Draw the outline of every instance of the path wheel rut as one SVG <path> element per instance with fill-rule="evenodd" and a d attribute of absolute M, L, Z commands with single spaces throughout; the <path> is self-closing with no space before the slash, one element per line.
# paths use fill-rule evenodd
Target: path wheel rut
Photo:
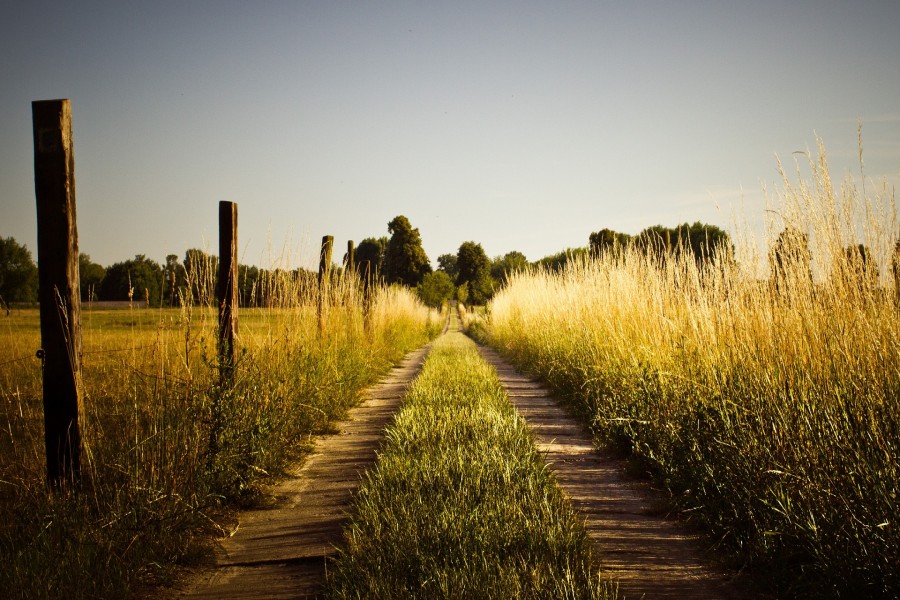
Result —
<path fill-rule="evenodd" d="M 382 381 L 366 390 L 366 401 L 349 411 L 348 420 L 338 423 L 338 433 L 319 437 L 312 453 L 299 468 L 273 490 L 276 502 L 271 508 L 241 512 L 237 529 L 232 536 L 223 540 L 217 553 L 215 568 L 198 574 L 185 585 L 179 597 L 195 599 L 266 599 L 315 597 L 324 583 L 326 559 L 336 554 L 353 495 L 359 485 L 360 477 L 374 462 L 386 426 L 396 411 L 408 385 L 420 371 L 430 344 L 411 353 Z"/>
<path fill-rule="evenodd" d="M 241 513 L 237 531 L 221 543 L 214 568 L 197 574 L 180 590 L 180 597 L 198 599 L 309 598 L 320 594 L 325 578 L 326 559 L 335 555 L 342 540 L 342 530 L 362 473 L 374 463 L 384 430 L 398 408 L 409 383 L 417 376 L 431 345 L 427 345 L 409 354 L 382 382 L 366 390 L 367 401 L 350 411 L 348 420 L 338 424 L 339 433 L 320 438 L 308 460 L 274 490 L 276 501 L 274 507 Z M 579 422 L 566 413 L 543 385 L 518 372 L 491 349 L 479 345 L 483 357 L 494 367 L 515 408 L 526 420 L 544 457 L 584 523 L 601 559 L 604 576 L 618 581 L 625 598 L 751 598 L 746 585 L 709 566 L 698 539 L 683 523 L 662 517 L 649 491 L 623 474 L 623 462 L 597 450 Z"/>
<path fill-rule="evenodd" d="M 517 371 L 493 350 L 479 345 L 482 356 L 494 367 L 512 403 L 531 429 L 539 449 L 578 513 L 584 520 L 588 534 L 599 554 L 604 576 L 619 581 L 620 590 L 626 598 L 739 599 L 754 597 L 742 585 L 727 574 L 710 566 L 710 559 L 704 556 L 700 540 L 685 524 L 662 516 L 651 491 L 623 474 L 625 463 L 595 448 L 590 436 L 576 419 L 566 413 L 543 385 Z"/>

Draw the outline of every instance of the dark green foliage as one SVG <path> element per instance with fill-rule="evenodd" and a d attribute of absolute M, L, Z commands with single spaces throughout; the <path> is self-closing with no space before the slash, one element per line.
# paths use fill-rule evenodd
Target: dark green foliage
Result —
<path fill-rule="evenodd" d="M 458 277 L 456 281 L 457 285 L 468 284 L 468 299 L 470 304 L 481 305 L 485 304 L 493 294 L 495 285 L 490 273 L 491 263 L 481 245 L 474 242 L 470 241 L 462 243 L 457 254 Z"/>
<path fill-rule="evenodd" d="M 149 300 L 150 306 L 159 306 L 162 298 L 164 271 L 159 264 L 143 255 L 136 255 L 134 259 L 114 264 L 108 268 L 101 286 L 101 298 L 105 300 L 114 300 L 119 301 L 132 300 L 137 302 Z"/>
<path fill-rule="evenodd" d="M 529 264 L 527 258 L 523 253 L 516 251 L 511 251 L 501 257 L 496 257 L 493 261 L 491 267 L 491 276 L 502 284 L 505 284 L 510 274 L 523 271 L 528 268 Z"/>
<path fill-rule="evenodd" d="M 369 275 L 373 280 L 378 281 L 383 270 L 383 262 L 385 253 L 389 240 L 387 237 L 375 238 L 364 238 L 355 250 L 355 259 L 358 271 L 361 277 L 366 277 L 365 265 L 368 264 L 369 270 Z"/>
<path fill-rule="evenodd" d="M 183 265 L 175 254 L 171 254 L 166 257 L 164 269 L 163 303 L 168 306 L 179 306 L 185 298 L 187 291 L 186 273 Z"/>
<path fill-rule="evenodd" d="M 456 281 L 459 273 L 457 262 L 457 255 L 447 253 L 437 257 L 438 269 L 444 272 L 449 276 L 451 280 Z"/>
<path fill-rule="evenodd" d="M 589 237 L 589 245 L 590 251 L 593 256 L 600 256 L 605 253 L 611 252 L 617 256 L 631 244 L 633 237 L 627 234 L 616 232 L 612 230 L 604 228 L 598 232 L 591 233 Z"/>
<path fill-rule="evenodd" d="M 425 275 L 422 281 L 417 287 L 417 293 L 422 302 L 431 307 L 438 308 L 442 306 L 444 302 L 450 300 L 453 296 L 455 289 L 453 282 L 447 274 L 443 271 L 438 270 Z"/>
<path fill-rule="evenodd" d="M 571 260 L 581 257 L 587 256 L 589 252 L 589 248 L 569 248 L 564 251 L 541 258 L 534 264 L 538 267 L 555 272 L 561 271 Z"/>
<path fill-rule="evenodd" d="M 0 238 L 0 300 L 6 303 L 13 302 L 33 302 L 37 301 L 38 273 L 37 267 L 32 258 L 30 251 L 23 245 L 18 244 L 13 237 Z"/>
<path fill-rule="evenodd" d="M 199 249 L 190 249 L 186 251 L 183 265 L 185 270 L 187 292 L 193 303 L 198 305 L 211 306 L 215 298 L 216 284 L 218 273 L 218 257 L 207 253 Z"/>
<path fill-rule="evenodd" d="M 81 299 L 84 301 L 90 301 L 99 299 L 99 292 L 106 274 L 106 269 L 97 263 L 92 262 L 89 254 L 79 253 L 79 271 Z"/>
<path fill-rule="evenodd" d="M 698 222 L 691 224 L 685 223 L 674 228 L 669 228 L 659 225 L 647 228 L 634 238 L 633 242 L 637 248 L 653 256 L 661 262 L 670 257 L 685 254 L 691 255 L 699 267 L 715 264 L 717 260 L 732 260 L 734 256 L 734 248 L 727 233 L 718 227 Z"/>
<path fill-rule="evenodd" d="M 422 246 L 421 238 L 418 229 L 414 228 L 405 216 L 399 215 L 388 223 L 388 231 L 392 234 L 385 251 L 382 272 L 387 283 L 398 283 L 411 287 L 415 287 L 421 282 L 424 275 L 431 272 L 430 262 Z"/>

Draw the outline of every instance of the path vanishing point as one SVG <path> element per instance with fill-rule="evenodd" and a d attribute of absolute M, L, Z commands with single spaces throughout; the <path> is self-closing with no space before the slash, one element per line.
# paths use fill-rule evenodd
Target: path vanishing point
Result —
<path fill-rule="evenodd" d="M 364 403 L 350 411 L 348 420 L 338 424 L 338 433 L 319 438 L 311 455 L 274 490 L 275 502 L 270 508 L 241 512 L 237 529 L 220 543 L 214 568 L 196 574 L 177 591 L 179 597 L 192 599 L 313 598 L 322 591 L 328 557 L 334 557 L 342 541 L 342 529 L 362 475 L 375 461 L 384 430 L 400 405 L 407 386 L 417 375 L 431 345 L 410 353 L 384 380 L 366 390 Z M 624 475 L 624 462 L 597 450 L 579 422 L 566 413 L 543 385 L 518 372 L 490 348 L 480 347 L 481 354 L 495 369 L 516 410 L 526 419 L 542 454 L 586 526 L 605 576 L 618 581 L 624 598 L 679 598 L 712 599 L 751 598 L 746 586 L 735 582 L 726 574 L 708 565 L 699 538 L 682 523 L 663 515 L 646 486 Z"/>

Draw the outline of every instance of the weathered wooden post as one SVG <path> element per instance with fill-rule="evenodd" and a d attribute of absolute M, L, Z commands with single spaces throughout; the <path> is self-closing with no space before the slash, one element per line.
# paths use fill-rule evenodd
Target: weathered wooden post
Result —
<path fill-rule="evenodd" d="M 365 260 L 360 265 L 360 272 L 362 276 L 363 284 L 363 322 L 364 330 L 367 334 L 371 334 L 372 323 L 371 322 L 372 317 L 371 312 L 372 297 L 371 290 L 371 261 Z"/>
<path fill-rule="evenodd" d="M 322 240 L 318 273 L 318 293 L 317 310 L 319 331 L 320 335 L 324 335 L 325 331 L 325 325 L 326 299 L 332 258 L 333 236 L 325 235 Z"/>
<path fill-rule="evenodd" d="M 238 320 L 238 267 L 237 244 L 237 204 L 229 201 L 219 201 L 219 262 L 217 288 L 217 293 L 219 304 L 219 335 L 218 342 L 220 369 L 220 379 L 224 385 L 231 383 L 237 358 L 235 342 Z"/>
<path fill-rule="evenodd" d="M 355 249 L 353 240 L 349 240 L 347 243 L 347 251 L 346 262 L 345 266 L 348 273 L 352 273 L 355 268 Z"/>
<path fill-rule="evenodd" d="M 35 181 L 38 229 L 37 233 L 41 335 L 42 348 L 39 353 L 43 360 L 43 399 L 48 483 L 55 488 L 66 482 L 77 484 L 80 479 L 81 442 L 79 424 L 81 354 L 82 350 L 74 164 L 71 106 L 69 99 L 32 102 Z"/>

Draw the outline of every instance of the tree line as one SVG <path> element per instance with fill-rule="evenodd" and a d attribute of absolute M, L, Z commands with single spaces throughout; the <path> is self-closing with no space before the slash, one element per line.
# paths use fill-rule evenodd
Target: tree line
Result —
<path fill-rule="evenodd" d="M 568 249 L 532 262 L 517 250 L 490 259 L 479 242 L 464 241 L 455 252 L 437 256 L 438 269 L 432 269 L 419 232 L 404 215 L 397 216 L 387 224 L 388 236 L 364 238 L 355 249 L 355 269 L 361 278 L 388 285 L 394 284 L 415 288 L 424 303 L 436 307 L 453 298 L 467 304 L 484 305 L 512 274 L 532 267 L 559 271 L 570 261 L 589 257 L 622 256 L 627 249 L 636 249 L 658 263 L 673 257 L 690 258 L 702 269 L 734 260 L 734 247 L 727 232 L 718 227 L 699 222 L 682 224 L 672 228 L 656 225 L 632 235 L 604 228 L 589 235 L 587 246 Z M 171 253 L 162 265 L 143 255 L 105 267 L 93 262 L 88 254 L 78 256 L 82 301 L 142 301 L 150 306 L 213 305 L 219 258 L 198 249 L 188 249 L 183 258 Z M 29 250 L 12 238 L 0 238 L 0 304 L 31 303 L 37 301 L 37 268 Z M 316 273 L 303 269 L 271 270 L 241 264 L 237 270 L 240 306 L 270 306 L 280 302 L 279 291 L 288 282 L 315 281 Z M 780 233 L 768 251 L 772 283 L 779 289 L 799 272 L 812 281 L 811 256 L 807 234 L 789 226 Z M 879 272 L 871 251 L 864 245 L 848 246 L 833 268 L 836 272 L 875 284 Z M 897 241 L 892 264 L 895 282 L 900 290 L 900 245 Z"/>

